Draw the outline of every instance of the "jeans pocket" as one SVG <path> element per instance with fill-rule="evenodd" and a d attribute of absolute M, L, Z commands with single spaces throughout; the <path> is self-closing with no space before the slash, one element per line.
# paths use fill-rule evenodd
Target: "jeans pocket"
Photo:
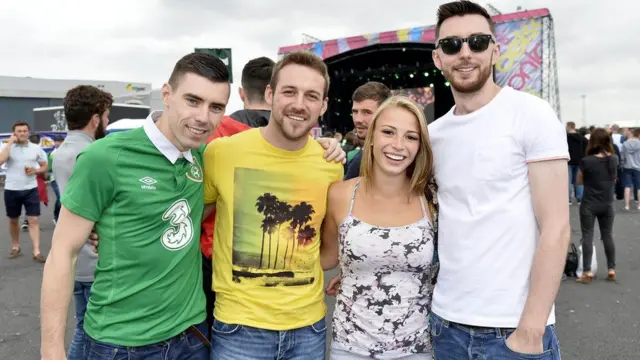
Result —
<path fill-rule="evenodd" d="M 88 344 L 88 353 L 87 360 L 116 360 L 118 355 L 119 349 L 93 341 Z"/>
<path fill-rule="evenodd" d="M 205 344 L 199 336 L 194 333 L 194 330 L 187 330 L 187 333 L 185 337 L 185 342 L 187 346 L 190 350 L 196 350 L 204 346 Z M 207 339 L 207 326 L 205 321 L 205 323 L 194 325 L 195 331 L 200 332 L 204 339 Z"/>
<path fill-rule="evenodd" d="M 221 335 L 230 335 L 235 333 L 239 331 L 239 330 L 242 326 L 238 324 L 227 324 L 220 321 L 216 319 L 214 319 L 212 330 L 215 333 Z"/>
<path fill-rule="evenodd" d="M 432 337 L 439 337 L 442 329 L 442 322 L 438 317 L 433 315 L 434 314 L 429 314 L 429 319 L 430 333 Z"/>
<path fill-rule="evenodd" d="M 325 318 L 322 318 L 322 319 L 315 323 L 311 325 L 310 326 L 311 330 L 318 334 L 325 332 L 326 332 L 327 328 Z"/>
<path fill-rule="evenodd" d="M 552 359 L 553 351 L 552 349 L 548 349 L 543 351 L 542 353 L 534 354 L 521 353 L 513 350 L 508 346 L 507 342 L 508 336 L 503 338 L 502 343 L 507 354 L 511 356 L 514 360 L 517 359 L 535 359 L 537 360 Z"/>

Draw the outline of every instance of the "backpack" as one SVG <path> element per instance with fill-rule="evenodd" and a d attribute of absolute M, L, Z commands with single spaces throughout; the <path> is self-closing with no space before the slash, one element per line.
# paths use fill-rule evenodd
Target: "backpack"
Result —
<path fill-rule="evenodd" d="M 564 270 L 565 274 L 570 277 L 575 277 L 577 276 L 576 272 L 578 267 L 578 252 L 576 246 L 572 243 L 568 252 Z"/>

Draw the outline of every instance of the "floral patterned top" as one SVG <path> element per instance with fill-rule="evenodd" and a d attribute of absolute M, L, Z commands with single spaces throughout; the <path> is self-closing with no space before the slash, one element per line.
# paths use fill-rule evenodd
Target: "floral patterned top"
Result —
<path fill-rule="evenodd" d="M 432 354 L 429 332 L 429 316 L 433 286 L 433 267 L 436 221 L 431 221 L 421 198 L 423 218 L 412 224 L 396 227 L 381 227 L 366 223 L 353 216 L 352 211 L 359 180 L 354 188 L 348 215 L 339 228 L 339 254 L 342 277 L 333 318 L 333 348 L 377 359 L 392 359 L 413 354 Z M 437 202 L 433 187 L 426 190 L 427 204 L 433 219 L 437 219 Z"/>

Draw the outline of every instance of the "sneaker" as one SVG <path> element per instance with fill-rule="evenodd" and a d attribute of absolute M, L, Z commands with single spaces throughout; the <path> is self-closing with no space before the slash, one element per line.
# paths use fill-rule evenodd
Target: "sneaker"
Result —
<path fill-rule="evenodd" d="M 26 220 L 25 219 L 21 226 L 21 229 L 24 231 L 28 231 L 28 221 Z"/>
<path fill-rule="evenodd" d="M 57 220 L 55 219 L 53 219 L 53 223 L 55 227 L 57 224 Z"/>

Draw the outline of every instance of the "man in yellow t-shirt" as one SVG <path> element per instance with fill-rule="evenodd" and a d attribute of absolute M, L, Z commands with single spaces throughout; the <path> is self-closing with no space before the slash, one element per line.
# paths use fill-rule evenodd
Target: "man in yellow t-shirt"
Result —
<path fill-rule="evenodd" d="M 321 225 L 325 215 L 327 191 L 331 182 L 342 180 L 343 170 L 341 164 L 327 162 L 323 157 L 324 149 L 309 137 L 309 133 L 326 110 L 329 79 L 326 66 L 320 58 L 308 52 L 296 52 L 287 55 L 275 65 L 271 81 L 264 96 L 272 108 L 271 117 L 266 127 L 249 130 L 231 137 L 217 139 L 208 145 L 204 155 L 206 216 L 215 205 L 216 211 L 213 251 L 213 289 L 216 294 L 212 332 L 212 359 L 229 360 L 278 359 L 295 359 L 324 360 L 326 335 L 323 271 L 319 262 Z"/>

